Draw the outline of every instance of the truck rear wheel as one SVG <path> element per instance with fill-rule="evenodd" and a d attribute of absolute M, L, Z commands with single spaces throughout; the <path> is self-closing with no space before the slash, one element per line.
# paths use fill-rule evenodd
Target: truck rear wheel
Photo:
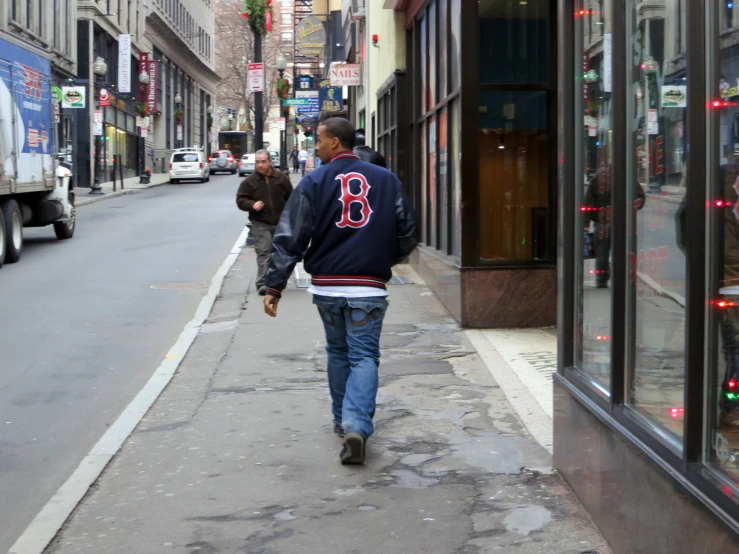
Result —
<path fill-rule="evenodd" d="M 2 210 L 0 210 L 0 267 L 2 267 L 6 257 L 5 220 Z"/>
<path fill-rule="evenodd" d="M 54 222 L 54 229 L 57 239 L 64 240 L 72 238 L 74 234 L 76 226 L 76 210 L 74 206 L 74 194 L 70 191 L 69 200 L 72 205 L 69 219 L 65 221 Z"/>
<path fill-rule="evenodd" d="M 18 204 L 15 200 L 9 200 L 2 204 L 2 210 L 5 221 L 5 240 L 6 248 L 5 261 L 8 263 L 14 263 L 20 260 L 23 250 L 23 216 L 20 208 Z"/>

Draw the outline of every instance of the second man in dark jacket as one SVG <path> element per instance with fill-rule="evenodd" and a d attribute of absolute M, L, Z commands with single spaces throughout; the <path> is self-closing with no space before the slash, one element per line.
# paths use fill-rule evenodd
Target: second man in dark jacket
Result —
<path fill-rule="evenodd" d="M 240 185 L 237 195 L 237 204 L 240 209 L 249 213 L 257 258 L 258 269 L 256 286 L 261 296 L 267 292 L 264 283 L 268 267 L 273 235 L 283 209 L 293 190 L 288 177 L 283 173 L 273 168 L 271 158 L 267 150 L 258 150 L 256 154 L 256 171 L 248 176 Z"/>

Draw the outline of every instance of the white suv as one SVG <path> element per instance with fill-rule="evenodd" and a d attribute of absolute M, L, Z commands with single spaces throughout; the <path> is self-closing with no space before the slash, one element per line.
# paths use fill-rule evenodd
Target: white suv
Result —
<path fill-rule="evenodd" d="M 170 161 L 169 170 L 170 183 L 174 184 L 184 180 L 198 180 L 201 182 L 206 182 L 210 180 L 210 167 L 202 150 L 195 150 L 179 149 L 172 154 Z"/>

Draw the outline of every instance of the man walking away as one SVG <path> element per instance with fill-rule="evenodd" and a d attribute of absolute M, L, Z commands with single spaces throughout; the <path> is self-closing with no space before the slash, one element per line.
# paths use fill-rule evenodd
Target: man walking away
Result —
<path fill-rule="evenodd" d="M 291 153 L 290 154 L 290 159 L 292 163 L 293 171 L 293 173 L 297 173 L 299 169 L 299 151 L 297 145 L 295 145 Z"/>
<path fill-rule="evenodd" d="M 309 156 L 306 150 L 302 149 L 299 151 L 298 158 L 302 176 L 305 176 L 305 172 L 307 160 L 308 160 Z"/>
<path fill-rule="evenodd" d="M 381 167 L 387 167 L 384 156 L 365 144 L 366 139 L 364 129 L 357 129 L 356 133 L 355 146 L 352 151 L 362 160 Z"/>
<path fill-rule="evenodd" d="M 362 464 L 365 459 L 365 443 L 374 430 L 372 419 L 375 413 L 380 352 L 379 343 L 383 319 L 388 305 L 386 283 L 392 276 L 391 267 L 409 255 L 416 245 L 416 226 L 412 210 L 399 180 L 390 171 L 362 161 L 353 152 L 356 131 L 348 120 L 331 117 L 318 126 L 316 148 L 323 165 L 303 178 L 285 208 L 275 232 L 266 284 L 268 291 L 264 303 L 266 313 L 275 318 L 281 294 L 297 262 L 305 256 L 305 268 L 312 276 L 310 291 L 324 326 L 328 359 L 328 376 L 335 432 L 345 438 L 340 456 L 341 464 Z"/>
<path fill-rule="evenodd" d="M 267 150 L 260 150 L 256 152 L 256 171 L 249 175 L 241 184 L 237 193 L 237 205 L 240 209 L 249 213 L 257 258 L 258 268 L 256 287 L 260 295 L 266 294 L 264 283 L 268 267 L 273 235 L 278 221 L 285 205 L 293 190 L 291 183 L 286 175 L 278 170 L 273 168 L 271 158 Z"/>

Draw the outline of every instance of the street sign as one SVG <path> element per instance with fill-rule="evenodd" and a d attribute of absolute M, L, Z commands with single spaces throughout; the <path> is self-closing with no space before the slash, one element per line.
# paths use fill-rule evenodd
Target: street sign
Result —
<path fill-rule="evenodd" d="M 108 90 L 104 88 L 100 90 L 99 103 L 100 107 L 105 107 L 110 106 L 110 95 Z"/>
<path fill-rule="evenodd" d="M 53 104 L 57 104 L 61 103 L 62 99 L 62 91 L 59 87 L 53 86 L 51 90 L 51 95 Z"/>
<path fill-rule="evenodd" d="M 146 128 L 141 128 L 140 131 L 140 135 L 142 138 L 146 138 L 148 135 L 148 129 Z"/>
<path fill-rule="evenodd" d="M 96 136 L 102 136 L 103 132 L 103 124 L 102 122 L 96 123 L 98 122 L 94 123 L 93 124 L 93 135 Z"/>
<path fill-rule="evenodd" d="M 95 110 L 94 113 L 93 122 L 96 123 L 102 123 L 103 121 L 103 114 L 102 110 Z"/>
<path fill-rule="evenodd" d="M 286 129 L 286 119 L 285 117 L 281 117 L 277 119 L 277 125 L 279 130 L 281 131 L 285 131 Z"/>
<path fill-rule="evenodd" d="M 59 103 L 54 103 L 53 106 L 54 120 L 55 124 L 60 122 L 60 108 Z M 60 96 L 60 100 L 61 102 L 61 98 Z"/>
<path fill-rule="evenodd" d="M 293 107 L 298 106 L 308 106 L 312 101 L 308 98 L 288 98 L 284 100 L 284 105 Z"/>
<path fill-rule="evenodd" d="M 183 140 L 183 128 L 182 124 L 178 124 L 177 127 L 177 140 Z"/>
<path fill-rule="evenodd" d="M 253 63 L 247 65 L 248 75 L 247 79 L 248 83 L 248 92 L 260 92 L 264 91 L 264 63 Z"/>

